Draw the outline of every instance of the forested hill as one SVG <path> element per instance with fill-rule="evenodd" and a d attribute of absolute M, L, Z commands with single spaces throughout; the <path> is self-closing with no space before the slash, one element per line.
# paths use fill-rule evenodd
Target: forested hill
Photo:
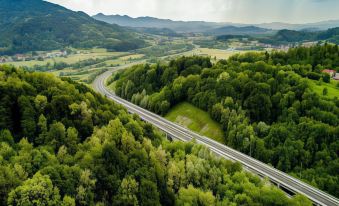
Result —
<path fill-rule="evenodd" d="M 339 27 L 335 27 L 337 28 L 332 28 L 325 31 L 321 31 L 315 32 L 304 31 L 286 30 L 286 29 L 278 31 L 274 36 L 263 38 L 259 40 L 264 43 L 275 44 L 285 44 L 301 42 L 306 41 L 320 41 L 322 40 L 337 44 L 339 44 Z"/>
<path fill-rule="evenodd" d="M 330 81 L 330 76 L 320 72 L 326 68 L 339 69 L 339 52 L 338 45 L 326 45 L 320 46 L 294 48 L 287 52 L 257 53 L 247 53 L 230 57 L 228 61 L 222 60 L 213 65 L 208 57 L 183 57 L 172 61 L 168 64 L 148 65 L 140 65 L 113 75 L 111 81 L 115 81 L 115 90 L 116 94 L 154 112 L 164 115 L 177 104 L 186 101 L 208 112 L 213 119 L 220 123 L 224 131 L 224 141 L 227 145 L 264 162 L 269 163 L 280 170 L 287 172 L 319 188 L 339 197 L 339 176 L 338 172 L 339 164 L 338 152 L 339 140 L 339 98 L 326 96 L 326 92 L 321 96 L 311 89 L 310 82 L 316 82 L 320 85 Z"/>
<path fill-rule="evenodd" d="M 205 148 L 194 143 L 170 142 L 150 125 L 131 115 L 124 109 L 84 86 L 67 79 L 59 79 L 50 74 L 32 73 L 6 66 L 0 66 L 0 205 L 49 205 L 53 206 L 98 205 L 139 205 L 143 206 L 154 205 L 200 205 L 204 206 L 219 205 L 271 205 L 310 206 L 311 202 L 300 194 L 290 199 L 280 190 L 256 176 L 243 171 L 240 164 L 216 158 Z"/>
<path fill-rule="evenodd" d="M 20 53 L 30 51 L 60 49 L 69 46 L 85 48 L 102 47 L 112 50 L 123 51 L 140 48 L 145 43 L 138 38 L 137 34 L 117 25 L 113 25 L 98 21 L 94 19 L 82 12 L 75 12 L 55 4 L 40 0 L 0 0 L 0 54 L 7 54 Z"/>

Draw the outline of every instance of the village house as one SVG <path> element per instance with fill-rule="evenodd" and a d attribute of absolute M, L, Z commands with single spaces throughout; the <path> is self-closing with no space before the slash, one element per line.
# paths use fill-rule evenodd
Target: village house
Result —
<path fill-rule="evenodd" d="M 326 69 L 321 72 L 329 74 L 331 78 L 335 77 L 336 75 L 336 71 L 334 70 Z"/>
<path fill-rule="evenodd" d="M 58 52 L 54 52 L 48 53 L 46 54 L 45 58 L 53 58 L 58 57 L 67 56 L 67 51 L 56 51 Z"/>
<path fill-rule="evenodd" d="M 14 60 L 21 61 L 25 61 L 26 60 L 26 56 L 21 54 L 16 54 L 14 58 L 16 59 Z"/>
<path fill-rule="evenodd" d="M 333 78 L 334 80 L 339 81 L 339 72 L 338 74 L 337 72 Z"/>

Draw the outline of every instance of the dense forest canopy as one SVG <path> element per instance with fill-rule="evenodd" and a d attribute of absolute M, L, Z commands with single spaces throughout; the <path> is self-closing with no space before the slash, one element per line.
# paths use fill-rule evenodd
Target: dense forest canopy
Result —
<path fill-rule="evenodd" d="M 0 205 L 61 205 L 65 206 L 80 205 L 203 205 L 289 205 L 293 206 L 312 205 L 309 200 L 299 195 L 289 199 L 282 191 L 256 176 L 242 170 L 240 164 L 215 157 L 205 148 L 194 143 L 170 142 L 157 130 L 147 123 L 141 121 L 139 117 L 128 114 L 126 110 L 94 92 L 86 86 L 67 79 L 59 79 L 50 74 L 30 73 L 7 66 L 0 66 Z"/>
<path fill-rule="evenodd" d="M 49 50 L 62 49 L 68 46 L 72 46 L 78 48 L 85 48 L 100 47 L 115 51 L 125 51 L 137 49 L 145 45 L 140 35 L 125 28 L 115 25 L 111 25 L 94 19 L 82 12 L 75 12 L 55 4 L 40 0 L 0 0 L 0 31 L 1 35 L 0 42 L 0 54 L 10 54 L 21 53 L 31 51 L 44 51 Z"/>
<path fill-rule="evenodd" d="M 302 47 L 291 49 L 287 52 L 257 53 L 247 53 L 233 56 L 227 60 L 222 60 L 213 65 L 208 57 L 182 57 L 165 64 L 135 66 L 131 69 L 119 72 L 112 76 L 111 81 L 115 81 L 116 94 L 154 112 L 164 115 L 175 105 L 183 101 L 187 101 L 209 113 L 211 117 L 223 125 L 225 144 L 253 157 L 300 178 L 317 187 L 339 197 L 339 155 L 339 101 L 338 97 L 331 98 L 317 95 L 310 87 L 308 78 L 324 82 L 330 82 L 330 76 L 320 72 L 324 69 L 330 68 L 339 70 L 339 54 L 338 45 L 325 44 L 307 48 Z"/>

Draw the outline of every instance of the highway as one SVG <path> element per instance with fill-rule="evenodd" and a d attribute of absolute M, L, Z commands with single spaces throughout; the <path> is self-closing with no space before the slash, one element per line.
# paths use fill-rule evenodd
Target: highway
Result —
<path fill-rule="evenodd" d="M 182 141 L 191 141 L 193 138 L 198 143 L 206 146 L 213 152 L 222 157 L 240 162 L 246 170 L 250 171 L 262 177 L 267 177 L 270 181 L 286 191 L 295 194 L 299 193 L 304 195 L 310 199 L 315 205 L 339 206 L 339 200 L 332 196 L 297 179 L 272 167 L 233 149 L 208 138 L 193 132 L 181 126 L 171 122 L 151 112 L 129 102 L 117 96 L 105 87 L 105 80 L 115 71 L 126 68 L 131 66 L 132 64 L 120 66 L 104 73 L 97 77 L 93 84 L 93 88 L 101 94 L 126 107 L 129 112 L 137 114 L 145 121 L 150 123 L 165 132 L 173 138 Z"/>

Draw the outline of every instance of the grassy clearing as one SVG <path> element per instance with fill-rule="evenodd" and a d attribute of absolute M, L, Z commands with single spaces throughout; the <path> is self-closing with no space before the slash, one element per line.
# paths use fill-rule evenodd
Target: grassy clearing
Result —
<path fill-rule="evenodd" d="M 79 81 L 84 81 L 88 80 L 89 76 L 94 73 L 105 68 L 101 68 L 83 69 L 79 70 L 67 68 L 66 69 L 54 71 L 52 72 L 51 73 L 57 76 L 69 77 L 74 80 Z"/>
<path fill-rule="evenodd" d="M 144 57 L 146 55 L 142 54 L 130 54 L 132 55 L 127 55 L 120 58 L 120 59 L 124 61 L 127 60 L 139 59 Z"/>
<path fill-rule="evenodd" d="M 170 112 L 164 117 L 173 122 L 177 123 L 194 131 L 200 134 L 211 138 L 221 143 L 224 143 L 223 136 L 223 132 L 221 128 L 220 124 L 211 119 L 208 113 L 186 102 L 184 102 L 179 104 L 172 108 Z"/>
<path fill-rule="evenodd" d="M 218 60 L 223 59 L 227 59 L 231 56 L 238 53 L 242 53 L 245 51 L 238 51 L 226 50 L 214 49 L 204 48 L 200 48 L 196 50 L 197 54 L 197 55 L 206 56 L 210 56 L 212 58 L 216 58 Z"/>
<path fill-rule="evenodd" d="M 326 83 L 322 82 L 321 85 L 318 85 L 318 82 L 314 80 L 308 80 L 309 82 L 309 84 L 312 90 L 321 96 L 323 96 L 323 92 L 324 88 L 327 88 L 328 90 L 328 94 L 326 96 L 330 98 L 339 97 L 339 88 L 337 87 L 336 86 L 339 81 L 331 80 L 331 82 L 330 83 Z"/>
<path fill-rule="evenodd" d="M 107 86 L 110 91 L 115 92 L 116 86 L 116 81 L 111 84 Z"/>

